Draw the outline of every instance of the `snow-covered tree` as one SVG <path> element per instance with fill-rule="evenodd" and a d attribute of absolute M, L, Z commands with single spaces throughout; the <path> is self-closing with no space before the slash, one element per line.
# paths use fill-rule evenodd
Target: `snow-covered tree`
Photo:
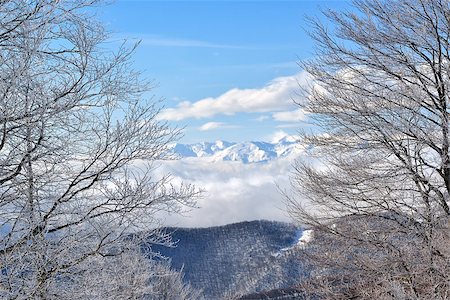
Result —
<path fill-rule="evenodd" d="M 179 136 L 179 132 L 156 119 L 159 102 L 148 95 L 152 83 L 141 80 L 140 74 L 132 69 L 130 59 L 134 49 L 123 44 L 113 51 L 110 43 L 104 43 L 109 37 L 94 15 L 96 0 L 0 0 L 0 297 L 4 299 L 126 299 L 122 295 L 130 295 L 130 299 L 137 299 L 146 290 L 141 285 L 147 281 L 141 257 L 137 256 L 136 246 L 139 242 L 139 232 L 154 236 L 154 242 L 170 244 L 170 239 L 156 233 L 150 234 L 156 227 L 155 213 L 162 210 L 177 211 L 184 205 L 193 203 L 198 192 L 191 186 L 172 187 L 169 176 L 154 177 L 155 161 L 167 158 L 167 145 Z M 136 274 L 119 271 L 123 265 L 124 269 L 140 260 L 141 268 L 136 268 Z M 112 288 L 106 298 L 96 289 L 103 284 Z"/>
<path fill-rule="evenodd" d="M 327 11 L 330 27 L 312 19 L 312 36 L 317 43 L 317 57 L 303 64 L 305 68 L 314 78 L 314 85 L 300 105 L 308 112 L 315 125 L 313 134 L 303 134 L 303 143 L 309 144 L 314 163 L 298 161 L 293 181 L 298 196 L 289 196 L 290 211 L 295 219 L 314 228 L 315 240 L 309 251 L 318 270 L 312 286 L 318 286 L 320 276 L 322 292 L 329 298 L 360 297 L 374 299 L 394 298 L 415 299 L 446 299 L 449 293 L 450 255 L 449 219 L 450 167 L 449 111 L 450 69 L 450 2 L 443 0 L 354 0 L 354 9 L 343 12 Z"/>

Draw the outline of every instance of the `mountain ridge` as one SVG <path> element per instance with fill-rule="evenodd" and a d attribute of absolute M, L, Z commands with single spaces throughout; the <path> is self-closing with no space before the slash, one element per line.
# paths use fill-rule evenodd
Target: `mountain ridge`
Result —
<path fill-rule="evenodd" d="M 266 162 L 280 158 L 297 157 L 303 150 L 296 139 L 290 136 L 286 136 L 274 142 L 254 141 L 241 142 L 237 143 L 218 140 L 214 142 L 205 142 L 189 144 L 178 143 L 171 145 L 171 152 L 178 158 L 188 158 L 197 157 L 208 158 L 212 161 L 239 161 L 245 163 L 257 163 Z"/>
<path fill-rule="evenodd" d="M 148 245 L 152 251 L 170 259 L 173 267 L 184 272 L 185 280 L 195 288 L 203 291 L 206 299 L 227 299 L 252 293 L 256 293 L 272 289 L 289 288 L 295 285 L 306 272 L 301 265 L 301 259 L 300 242 L 305 231 L 301 228 L 289 223 L 261 220 L 256 221 L 247 221 L 220 226 L 197 228 L 166 227 L 167 232 L 171 232 L 173 240 L 177 242 L 177 246 L 173 248 L 162 247 L 157 245 Z"/>

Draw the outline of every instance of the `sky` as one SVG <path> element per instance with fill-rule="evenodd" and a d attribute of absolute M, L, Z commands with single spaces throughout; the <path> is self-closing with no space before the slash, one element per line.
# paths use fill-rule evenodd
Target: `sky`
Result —
<path fill-rule="evenodd" d="M 157 98 L 164 98 L 164 108 L 159 116 L 160 120 L 185 129 L 181 143 L 213 142 L 219 140 L 234 142 L 257 141 L 272 141 L 287 135 L 296 135 L 300 129 L 308 128 L 308 117 L 293 101 L 301 101 L 300 90 L 312 82 L 299 66 L 297 62 L 314 57 L 314 45 L 307 33 L 309 29 L 306 17 L 323 19 L 321 9 L 344 10 L 350 4 L 345 0 L 325 1 L 307 1 L 303 0 L 281 1 L 248 1 L 229 0 L 193 1 L 117 0 L 113 4 L 102 8 L 99 13 L 100 18 L 112 34 L 112 41 L 118 45 L 126 38 L 130 43 L 141 41 L 134 57 L 134 68 L 142 71 L 144 77 L 154 80 L 156 86 L 152 91 Z M 289 190 L 293 167 L 293 159 L 289 158 L 254 164 L 194 158 L 162 162 L 157 171 L 160 175 L 170 173 L 175 185 L 183 183 L 192 184 L 205 191 L 197 203 L 197 208 L 188 210 L 183 214 L 161 215 L 164 224 L 185 227 L 203 227 L 221 225 L 247 220 L 265 219 L 283 221 L 290 221 L 280 190 Z"/>
<path fill-rule="evenodd" d="M 325 1 L 292 0 L 288 1 L 248 1 L 227 0 L 193 1 L 120 0 L 100 9 L 99 16 L 111 32 L 114 41 L 125 39 L 131 42 L 140 41 L 134 57 L 135 68 L 142 71 L 145 77 L 154 80 L 156 87 L 151 91 L 158 97 L 164 98 L 164 108 L 159 119 L 184 128 L 184 136 L 180 142 L 189 143 L 220 140 L 238 142 L 256 140 L 268 140 L 277 132 L 281 130 L 287 134 L 295 134 L 299 129 L 308 125 L 307 117 L 293 102 L 299 99 L 300 86 L 308 86 L 308 79 L 297 63 L 314 56 L 314 45 L 307 33 L 308 29 L 307 17 L 322 18 L 320 9 L 344 9 L 349 5 L 345 0 Z"/>

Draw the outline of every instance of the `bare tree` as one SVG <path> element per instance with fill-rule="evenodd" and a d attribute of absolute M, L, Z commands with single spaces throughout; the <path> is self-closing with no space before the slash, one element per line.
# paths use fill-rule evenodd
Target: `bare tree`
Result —
<path fill-rule="evenodd" d="M 312 20 L 313 31 L 311 35 L 317 43 L 317 57 L 302 65 L 314 78 L 312 89 L 300 104 L 310 115 L 316 127 L 315 132 L 303 135 L 303 143 L 309 144 L 314 162 L 298 161 L 292 182 L 298 196 L 287 196 L 292 216 L 300 222 L 311 226 L 315 233 L 315 240 L 307 250 L 315 266 L 313 290 L 331 298 L 359 297 L 373 299 L 446 299 L 449 293 L 450 255 L 449 219 L 450 165 L 449 147 L 450 31 L 450 2 L 442 0 L 362 0 L 354 2 L 354 9 L 346 12 L 324 12 L 333 25 L 331 30 L 318 21 Z"/>
<path fill-rule="evenodd" d="M 178 211 L 184 205 L 192 205 L 198 192 L 191 186 L 172 187 L 169 175 L 157 178 L 153 174 L 155 161 L 168 158 L 167 145 L 179 137 L 180 132 L 157 120 L 159 102 L 148 95 L 152 82 L 144 82 L 139 74 L 130 67 L 134 46 L 120 45 L 117 51 L 111 51 L 111 43 L 106 43 L 108 35 L 92 14 L 96 0 L 29 0 L 0 0 L 0 270 L 0 297 L 6 299 L 77 299 L 73 287 L 78 286 L 85 296 L 91 292 L 78 285 L 87 273 L 100 272 L 98 277 L 108 281 L 124 274 L 109 272 L 107 277 L 101 269 L 102 264 L 109 264 L 113 261 L 124 264 L 127 256 L 136 257 L 136 238 L 130 239 L 130 233 L 143 232 L 147 234 L 156 227 L 155 213 L 161 210 Z M 111 294 L 103 299 L 122 298 L 126 293 L 124 289 L 132 289 L 145 281 L 142 274 L 122 287 L 117 295 Z M 154 242 L 169 244 L 171 239 L 154 233 Z M 85 287 L 96 289 L 98 285 L 90 284 Z M 88 296 L 84 299 L 97 299 Z"/>
<path fill-rule="evenodd" d="M 55 299 L 81 299 L 103 300 L 130 299 L 161 300 L 199 300 L 203 299 L 200 291 L 193 288 L 184 282 L 182 271 L 176 271 L 171 268 L 169 260 L 161 259 L 150 259 L 142 255 L 141 249 L 130 243 L 130 247 L 123 255 L 107 257 L 92 256 L 80 265 L 76 266 L 76 271 L 81 273 L 83 276 L 67 276 L 62 279 L 70 279 L 68 280 L 61 280 L 54 286 L 56 293 L 53 295 L 58 295 Z"/>
<path fill-rule="evenodd" d="M 170 260 L 168 261 L 161 261 L 155 264 L 155 276 L 152 276 L 151 287 L 151 292 L 146 294 L 145 300 L 200 300 L 205 299 L 202 294 L 202 291 L 194 289 L 191 285 L 184 282 L 184 277 L 183 270 L 175 271 L 170 268 Z"/>

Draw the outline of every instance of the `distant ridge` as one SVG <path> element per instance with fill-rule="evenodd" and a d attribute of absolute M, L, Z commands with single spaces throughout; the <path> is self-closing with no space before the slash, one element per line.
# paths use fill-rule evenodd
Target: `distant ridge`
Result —
<path fill-rule="evenodd" d="M 303 151 L 294 137 L 287 136 L 273 143 L 256 141 L 236 143 L 228 142 L 219 140 L 215 142 L 206 142 L 191 144 L 176 144 L 172 145 L 172 150 L 174 154 L 180 158 L 199 157 L 208 157 L 215 161 L 239 161 L 245 163 L 265 162 L 279 158 L 299 155 Z"/>
<path fill-rule="evenodd" d="M 294 286 L 305 273 L 301 266 L 300 252 L 296 246 L 302 235 L 303 230 L 291 224 L 271 221 L 250 221 L 221 226 L 205 228 L 168 228 L 177 244 L 176 248 L 168 248 L 157 246 L 151 246 L 153 251 L 157 251 L 162 255 L 171 259 L 173 267 L 178 270 L 183 269 L 186 279 L 193 287 L 204 290 L 205 299 L 222 299 L 270 290 L 288 288 Z"/>

